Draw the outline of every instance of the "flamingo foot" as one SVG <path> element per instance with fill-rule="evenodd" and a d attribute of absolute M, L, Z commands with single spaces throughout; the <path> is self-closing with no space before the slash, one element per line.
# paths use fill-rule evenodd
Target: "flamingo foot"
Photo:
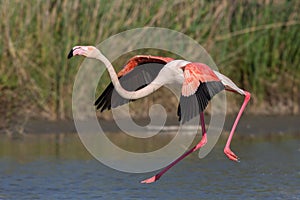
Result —
<path fill-rule="evenodd" d="M 238 156 L 235 155 L 235 153 L 233 153 L 229 147 L 225 147 L 224 150 L 225 155 L 231 160 L 238 162 L 239 162 L 239 160 Z"/>
<path fill-rule="evenodd" d="M 142 181 L 140 182 L 144 184 L 149 184 L 154 182 L 158 180 L 159 178 L 160 177 L 156 175 L 152 177 Z"/>

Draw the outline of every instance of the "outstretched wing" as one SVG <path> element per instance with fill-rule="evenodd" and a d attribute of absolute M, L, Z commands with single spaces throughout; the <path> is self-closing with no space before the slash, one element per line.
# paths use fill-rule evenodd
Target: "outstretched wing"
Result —
<path fill-rule="evenodd" d="M 181 122 L 184 123 L 188 121 L 199 114 L 199 113 L 204 111 L 212 97 L 221 91 L 225 89 L 224 85 L 216 75 L 207 65 L 200 63 L 188 63 L 184 68 L 184 81 L 182 87 L 182 93 L 180 98 L 180 102 L 178 108 L 177 114 Z"/>
<path fill-rule="evenodd" d="M 165 64 L 173 60 L 172 58 L 153 56 L 138 55 L 130 59 L 122 70 L 118 73 L 119 81 L 123 88 L 129 91 L 135 91 L 140 89 L 146 86 L 150 83 L 156 78 L 158 74 Z M 128 103 L 130 99 L 125 99 L 118 94 L 115 90 L 112 81 L 97 99 L 95 103 L 96 108 L 101 110 L 101 112 L 106 109 L 110 109 Z"/>

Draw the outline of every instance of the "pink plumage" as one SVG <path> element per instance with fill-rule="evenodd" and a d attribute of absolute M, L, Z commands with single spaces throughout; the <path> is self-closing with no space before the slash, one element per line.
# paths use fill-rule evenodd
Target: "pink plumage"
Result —
<path fill-rule="evenodd" d="M 157 181 L 163 174 L 180 161 L 191 153 L 199 149 L 206 144 L 207 140 L 203 111 L 207 105 L 209 100 L 220 91 L 224 90 L 243 95 L 245 97 L 242 105 L 233 125 L 224 149 L 225 155 L 231 160 L 238 161 L 238 157 L 231 151 L 230 146 L 233 135 L 240 118 L 250 98 L 251 94 L 235 85 L 229 78 L 222 74 L 213 70 L 208 66 L 202 63 L 193 63 L 182 60 L 175 60 L 171 58 L 156 56 L 136 56 L 129 60 L 123 69 L 117 74 L 109 61 L 96 47 L 90 46 L 75 46 L 68 55 L 68 58 L 78 55 L 96 59 L 105 63 L 112 81 L 107 87 L 96 101 L 95 104 L 101 111 L 127 103 L 128 101 L 144 97 L 152 93 L 161 87 L 170 83 L 176 83 L 173 85 L 182 85 L 181 99 L 184 103 L 185 108 L 178 107 L 178 115 L 183 123 L 191 119 L 195 115 L 189 115 L 191 112 L 184 112 L 188 110 L 195 113 L 199 112 L 202 129 L 202 138 L 200 142 L 166 167 L 156 175 L 141 182 L 144 183 L 151 183 Z M 112 107 L 112 96 L 114 89 L 119 95 L 119 100 Z M 194 105 L 190 105 L 195 99 L 193 95 L 195 95 L 199 105 L 195 112 Z M 129 90 L 124 89 L 125 85 Z M 180 118 L 183 114 L 184 118 Z"/>

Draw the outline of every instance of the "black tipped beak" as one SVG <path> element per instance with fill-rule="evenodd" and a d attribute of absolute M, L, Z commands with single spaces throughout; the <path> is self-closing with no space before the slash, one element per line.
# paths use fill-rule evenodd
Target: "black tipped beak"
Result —
<path fill-rule="evenodd" d="M 72 56 L 73 58 L 73 49 L 71 49 L 71 51 L 69 53 L 67 58 L 70 59 Z"/>

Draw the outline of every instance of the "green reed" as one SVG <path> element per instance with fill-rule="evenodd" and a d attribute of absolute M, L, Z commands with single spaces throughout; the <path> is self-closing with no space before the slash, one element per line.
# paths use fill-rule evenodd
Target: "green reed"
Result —
<path fill-rule="evenodd" d="M 60 0 L 56 1 L 46 0 L 19 1 L 0 0 L 0 6 L 1 19 L 0 24 L 1 37 L 0 42 L 0 87 L 1 99 L 10 98 L 11 92 L 21 94 L 14 97 L 14 101 L 21 101 L 21 108 L 26 106 L 27 111 L 39 111 L 44 117 L 52 119 L 61 119 L 71 116 L 71 101 L 73 81 L 82 59 L 67 60 L 66 56 L 71 47 L 78 44 L 88 44 L 95 45 L 109 37 L 122 31 L 139 27 L 150 26 L 170 28 L 184 33 L 193 38 L 206 48 L 217 64 L 221 72 L 229 76 L 242 87 L 252 92 L 254 99 L 253 104 L 270 107 L 269 112 L 272 113 L 272 107 L 279 104 L 286 105 L 287 109 L 283 112 L 292 113 L 299 113 L 299 108 L 293 104 L 299 105 L 300 51 L 300 39 L 299 1 L 265 1 L 261 0 L 231 1 L 222 0 L 216 1 L 122 1 L 118 0 L 112 1 L 104 0 L 100 1 Z M 108 77 L 99 84 L 99 90 L 103 89 L 110 79 Z M 121 65 L 125 60 L 115 63 Z M 120 70 L 120 65 L 115 67 Z"/>

